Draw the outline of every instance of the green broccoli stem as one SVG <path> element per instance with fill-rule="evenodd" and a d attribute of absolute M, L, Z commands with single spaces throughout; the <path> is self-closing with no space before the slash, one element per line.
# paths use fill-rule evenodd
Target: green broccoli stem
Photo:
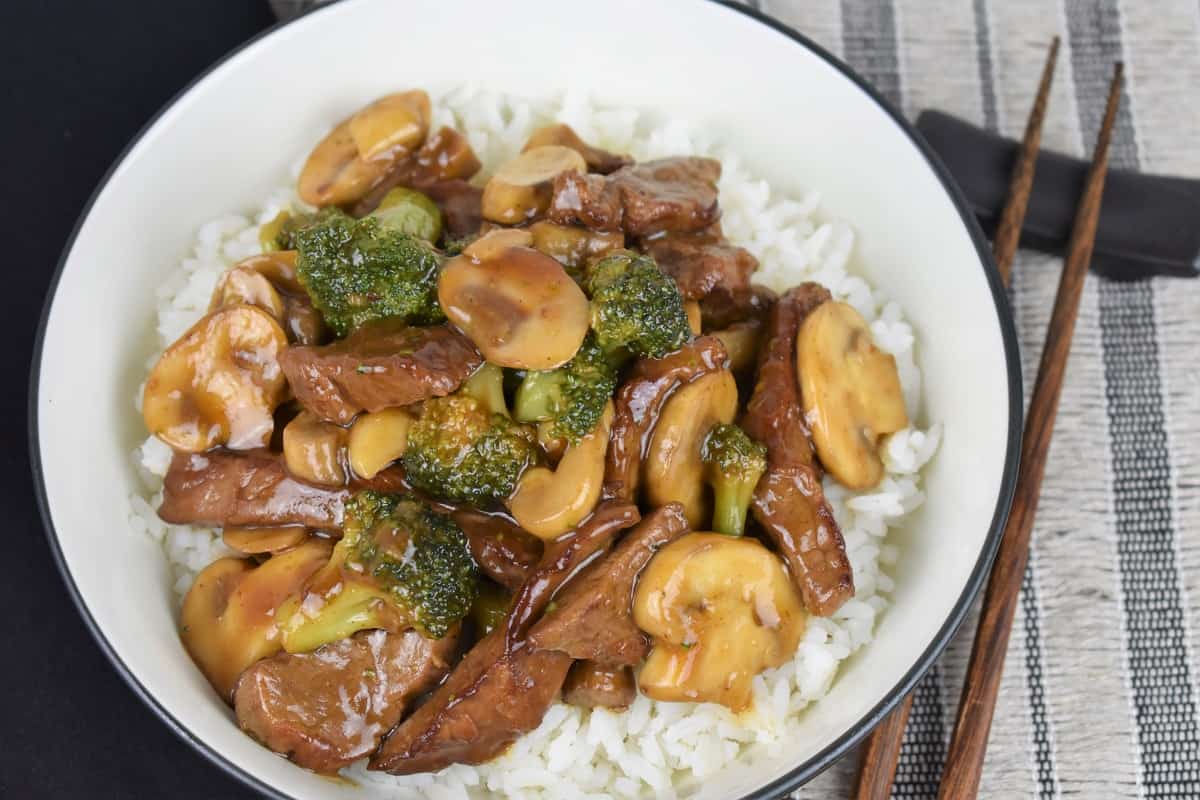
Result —
<path fill-rule="evenodd" d="M 757 473 L 752 481 L 740 480 L 719 480 L 713 484 L 714 500 L 714 509 L 712 523 L 713 531 L 732 536 L 740 536 L 744 534 L 746 517 L 757 481 Z"/>
<path fill-rule="evenodd" d="M 484 410 L 491 414 L 509 415 L 503 387 L 504 377 L 502 367 L 486 362 L 469 377 L 460 390 L 463 394 L 476 400 Z"/>
<path fill-rule="evenodd" d="M 292 653 L 310 652 L 325 644 L 346 638 L 361 630 L 388 627 L 386 615 L 382 614 L 387 608 L 389 597 L 385 591 L 362 583 L 346 581 L 339 592 L 322 607 L 320 613 L 311 618 L 297 608 L 283 626 L 283 643 L 286 650 Z"/>
<path fill-rule="evenodd" d="M 541 422 L 555 418 L 562 410 L 563 386 L 566 375 L 561 369 L 550 371 L 536 371 L 528 373 L 518 388 L 514 403 L 514 415 L 517 420 L 523 422 Z"/>

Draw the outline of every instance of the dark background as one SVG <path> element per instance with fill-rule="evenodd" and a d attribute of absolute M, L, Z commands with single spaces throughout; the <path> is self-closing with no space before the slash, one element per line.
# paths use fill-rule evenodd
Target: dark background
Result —
<path fill-rule="evenodd" d="M 274 21 L 265 0 L 0 0 L 0 194 L 0 237 L 4 287 L 0 293 L 3 369 L 8 385 L 0 394 L 3 443 L 0 451 L 7 568 L 0 582 L 0 639 L 8 655 L 0 658 L 0 798 L 249 798 L 257 796 L 192 751 L 150 712 L 116 674 L 85 628 L 54 565 L 35 503 L 28 458 L 27 395 L 32 346 L 46 290 L 70 231 L 104 173 L 136 132 L 175 94 L 211 64 Z"/>

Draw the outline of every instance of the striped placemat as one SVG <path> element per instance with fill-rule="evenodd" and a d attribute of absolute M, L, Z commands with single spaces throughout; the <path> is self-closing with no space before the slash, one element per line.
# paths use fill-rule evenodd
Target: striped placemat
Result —
<path fill-rule="evenodd" d="M 1166 280 L 1121 284 L 1090 277 L 1085 289 L 1033 541 L 980 791 L 983 797 L 1200 798 L 1199 636 L 1200 632 L 1200 281 Z M 1095 141 L 1113 61 L 1126 62 L 1127 87 L 1112 146 L 1113 166 L 1192 176 L 1200 175 L 1200 2 L 1187 0 L 750 0 L 751 5 L 802 31 L 851 64 L 912 119 L 924 108 L 939 108 L 1018 138 L 1032 101 L 1047 42 L 1057 33 L 1064 41 L 1043 139 L 1044 146 L 1083 156 Z M 898 798 L 934 797 L 975 626 L 972 619 L 918 688 L 893 795 Z M 1058 258 L 1022 251 L 1016 259 L 1011 289 L 1028 390 L 1034 377 L 1061 264 Z M 803 798 L 846 797 L 852 784 L 858 759 L 849 756 L 795 794 Z M 307 0 L 272 0 L 280 14 L 297 13 Z"/>

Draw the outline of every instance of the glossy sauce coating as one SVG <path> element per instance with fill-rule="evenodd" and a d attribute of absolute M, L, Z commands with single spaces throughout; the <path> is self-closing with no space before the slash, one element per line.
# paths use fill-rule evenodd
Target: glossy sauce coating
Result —
<path fill-rule="evenodd" d="M 701 376 L 724 368 L 728 359 L 724 346 L 715 337 L 701 336 L 679 350 L 661 359 L 643 359 L 637 362 L 626 381 L 619 389 L 615 399 L 615 413 L 606 461 L 605 482 L 601 497 L 629 502 L 636 498 L 642 464 L 654 426 L 664 405 L 675 390 Z"/>
<path fill-rule="evenodd" d="M 412 629 L 398 634 L 379 630 L 365 631 L 305 654 L 282 653 L 254 664 L 241 675 L 233 700 L 240 728 L 303 767 L 329 774 L 373 752 L 384 735 L 400 720 L 414 698 L 433 687 L 447 674 L 459 648 L 458 630 L 439 640 L 427 639 Z"/>
<path fill-rule="evenodd" d="M 487 512 L 465 507 L 454 510 L 451 515 L 467 537 L 472 555 L 484 573 L 493 580 L 512 591 L 520 587 L 540 560 L 543 550 L 542 542 L 522 529 L 504 514 L 497 512 Z"/>
<path fill-rule="evenodd" d="M 572 666 L 564 682 L 562 690 L 563 701 L 569 704 L 587 708 L 607 708 L 617 710 L 627 708 L 636 698 L 638 692 L 631 667 L 607 667 L 592 661 L 577 661 Z"/>
<path fill-rule="evenodd" d="M 506 646 L 511 650 L 517 648 L 532 624 L 543 612 L 558 589 L 588 561 L 607 547 L 620 531 L 635 525 L 641 518 L 636 506 L 618 502 L 603 503 L 573 531 L 548 544 L 539 564 L 515 595 L 505 629 Z"/>
<path fill-rule="evenodd" d="M 446 263 L 439 280 L 438 300 L 450 321 L 465 333 L 489 362 L 506 367 L 543 370 L 559 366 L 569 360 L 579 348 L 588 329 L 588 304 L 586 296 L 555 259 L 529 247 L 508 247 L 481 259 L 466 253 Z"/>
<path fill-rule="evenodd" d="M 483 361 L 467 337 L 444 325 L 413 328 L 395 320 L 383 319 L 364 325 L 342 340 L 322 347 L 292 346 L 285 351 L 280 361 L 297 400 L 319 418 L 343 425 L 347 424 L 361 411 L 375 412 L 386 408 L 405 406 L 432 397 L 444 396 L 455 390 Z"/>
<path fill-rule="evenodd" d="M 757 382 L 742 423 L 748 434 L 768 446 L 768 467 L 755 492 L 752 511 L 785 560 L 809 611 L 820 616 L 830 615 L 854 594 L 853 576 L 840 530 L 822 491 L 820 470 L 802 411 L 794 348 L 799 327 L 806 315 L 830 297 L 826 288 L 809 282 L 786 292 L 775 305 L 767 326 L 767 341 L 760 358 Z"/>
<path fill-rule="evenodd" d="M 688 534 L 664 547 L 643 574 L 634 599 L 633 613 L 638 626 L 654 636 L 654 644 L 638 679 L 643 692 L 653 698 L 666 701 L 719 702 L 736 711 L 746 708 L 751 702 L 753 676 L 793 658 L 806 621 L 797 592 L 778 557 L 753 538 L 702 532 Z"/>
<path fill-rule="evenodd" d="M 481 763 L 499 754 L 520 735 L 536 728 L 557 696 L 573 659 L 563 653 L 536 649 L 522 639 L 531 621 L 542 613 L 559 587 L 622 529 L 635 523 L 639 516 L 635 506 L 610 504 L 601 506 L 579 528 L 548 547 L 542 561 L 515 596 L 506 621 L 477 643 L 425 703 L 390 735 L 370 761 L 369 768 L 402 775 L 436 770 L 453 763 Z"/>
<path fill-rule="evenodd" d="M 559 650 L 579 659 L 610 667 L 636 666 L 646 654 L 649 644 L 646 635 L 633 623 L 632 600 L 638 577 L 659 549 L 687 532 L 688 524 L 683 508 L 676 502 L 651 511 L 606 554 L 590 563 L 562 589 L 554 599 L 554 611 L 544 615 L 530 631 L 529 642 L 537 648 Z"/>
<path fill-rule="evenodd" d="M 275 611 L 330 557 L 331 543 L 314 539 L 270 559 L 258 566 L 246 559 L 225 558 L 215 561 L 199 574 L 185 598 L 181 614 L 181 639 L 189 654 L 225 702 L 231 702 L 235 682 L 242 671 L 254 663 L 279 651 L 281 646 Z"/>
<path fill-rule="evenodd" d="M 273 410 L 281 403 L 288 387 L 278 362 L 287 345 L 286 335 L 271 314 L 256 306 L 241 304 L 218 309 L 201 319 L 161 356 L 149 375 L 143 394 L 143 416 L 147 429 L 178 451 L 199 452 L 222 444 L 237 450 L 266 446 L 274 428 Z"/>

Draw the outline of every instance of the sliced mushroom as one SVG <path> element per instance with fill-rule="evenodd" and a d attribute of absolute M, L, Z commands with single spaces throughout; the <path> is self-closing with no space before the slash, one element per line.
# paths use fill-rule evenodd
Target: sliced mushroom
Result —
<path fill-rule="evenodd" d="M 735 538 L 708 532 L 687 534 L 659 551 L 642 574 L 634 595 L 633 608 L 635 624 L 653 637 L 653 646 L 638 677 L 641 691 L 650 697 L 665 701 L 718 702 L 736 711 L 747 708 L 752 697 L 752 678 L 763 670 L 781 665 L 794 656 L 804 629 L 805 618 L 799 597 L 780 559 L 750 537 Z"/>
<path fill-rule="evenodd" d="M 576 226 L 560 225 L 546 221 L 539 221 L 529 226 L 528 231 L 532 237 L 532 247 L 555 258 L 566 267 L 579 267 L 613 250 L 625 248 L 625 237 L 622 231 L 596 231 Z"/>
<path fill-rule="evenodd" d="M 589 320 L 587 297 L 556 260 L 528 247 L 482 244 L 486 239 L 507 234 L 498 232 L 476 242 L 471 251 L 453 259 L 445 265 L 439 279 L 438 300 L 449 320 L 466 334 L 489 362 L 503 367 L 543 370 L 560 366 L 575 354 L 588 330 Z"/>
<path fill-rule="evenodd" d="M 563 172 L 587 173 L 587 166 L 583 157 L 573 149 L 557 145 L 549 145 L 530 149 L 500 167 L 486 183 L 482 198 L 482 213 L 484 218 L 493 222 L 509 225 L 524 223 L 544 214 L 550 203 L 554 177 Z"/>
<path fill-rule="evenodd" d="M 231 548 L 247 555 L 257 555 L 277 553 L 299 545 L 308 538 L 308 529 L 301 525 L 286 525 L 282 526 L 254 527 L 226 526 L 222 532 L 222 538 L 225 544 Z"/>
<path fill-rule="evenodd" d="M 300 282 L 296 270 L 298 254 L 297 250 L 279 250 L 252 256 L 238 263 L 235 267 L 244 267 L 252 269 L 265 277 L 280 291 L 290 294 L 305 294 L 306 290 Z"/>
<path fill-rule="evenodd" d="M 729 357 L 729 369 L 735 373 L 749 369 L 755 364 L 762 335 L 762 323 L 756 319 L 735 323 L 727 328 L 709 333 L 724 344 Z"/>
<path fill-rule="evenodd" d="M 601 418 L 593 431 L 567 447 L 554 471 L 544 467 L 532 467 L 524 472 L 509 502 L 509 510 L 522 528 L 546 541 L 550 541 L 572 529 L 592 511 L 599 499 L 604 477 L 605 459 L 614 410 L 611 399 L 606 405 Z"/>
<path fill-rule="evenodd" d="M 396 162 L 420 144 L 427 132 L 430 113 L 428 96 L 420 90 L 385 97 L 368 106 L 338 125 L 312 151 L 299 176 L 298 193 L 304 202 L 319 206 L 351 204 L 360 199 L 387 176 Z"/>
<path fill-rule="evenodd" d="M 241 305 L 219 309 L 199 321 L 162 354 L 146 382 L 143 399 L 143 415 L 147 429 L 178 451 L 200 452 L 222 444 L 234 450 L 264 447 L 269 443 L 274 425 L 273 412 L 286 395 L 287 384 L 277 359 L 287 344 L 283 330 L 270 314 L 255 306 Z"/>
<path fill-rule="evenodd" d="M 590 171 L 607 174 L 633 162 L 630 158 L 612 153 L 592 146 L 583 141 L 571 127 L 564 123 L 557 123 L 540 128 L 534 132 L 524 146 L 523 151 L 547 145 L 560 145 L 576 151 L 583 157 Z"/>
<path fill-rule="evenodd" d="M 240 302 L 259 306 L 273 315 L 281 324 L 288 336 L 290 342 L 305 345 L 322 344 L 328 337 L 328 331 L 320 314 L 313 306 L 308 294 L 299 281 L 296 272 L 297 251 L 289 250 L 268 252 L 245 259 L 226 272 L 218 282 L 210 310 Z"/>
<path fill-rule="evenodd" d="M 288 471 L 294 476 L 304 481 L 321 486 L 341 487 L 347 483 L 346 458 L 348 431 L 340 426 L 323 420 L 306 410 L 297 415 L 287 426 L 283 433 L 283 455 Z"/>
<path fill-rule="evenodd" d="M 694 300 L 689 300 L 684 302 L 684 308 L 687 315 L 690 330 L 694 336 L 700 335 L 702 331 L 702 320 L 699 302 Z"/>
<path fill-rule="evenodd" d="M 332 548 L 327 540 L 313 539 L 255 566 L 253 561 L 237 558 L 222 558 L 212 563 L 199 574 L 184 600 L 181 616 L 181 639 L 189 654 L 223 699 L 231 703 L 235 681 L 248 666 L 281 650 L 281 639 L 276 624 L 276 611 L 283 602 L 298 592 L 308 578 L 329 559 Z"/>
<path fill-rule="evenodd" d="M 350 465 L 355 474 L 362 478 L 372 478 L 403 455 L 407 446 L 408 431 L 414 419 L 407 411 L 397 408 L 391 408 L 372 413 L 364 413 L 357 418 L 350 429 L 348 443 L 348 456 Z"/>
<path fill-rule="evenodd" d="M 210 312 L 224 307 L 243 304 L 257 306 L 270 314 L 278 321 L 282 321 L 284 313 L 284 303 L 271 281 L 261 273 L 248 266 L 236 266 L 224 272 L 217 282 L 209 307 Z"/>
<path fill-rule="evenodd" d="M 721 369 L 706 374 L 677 390 L 666 403 L 655 427 L 643 466 L 643 480 L 649 504 L 658 507 L 674 501 L 683 504 L 688 523 L 694 528 L 701 528 L 707 524 L 711 509 L 711 499 L 705 484 L 701 450 L 705 436 L 716 424 L 732 422 L 736 413 L 738 399 L 736 382 L 729 370 Z"/>
<path fill-rule="evenodd" d="M 352 116 L 347 122 L 349 133 L 355 144 L 359 158 L 369 161 L 380 157 L 394 156 L 398 150 L 402 154 L 410 153 L 423 143 L 428 132 L 431 113 L 431 104 L 427 93 L 420 89 L 388 95 L 370 104 Z"/>
<path fill-rule="evenodd" d="M 501 257 L 504 252 L 513 247 L 528 248 L 533 246 L 533 237 L 530 229 L 512 228 L 500 228 L 496 227 L 486 232 L 464 249 L 462 255 L 482 262 Z"/>
<path fill-rule="evenodd" d="M 809 424 L 817 455 L 828 472 L 848 488 L 862 490 L 874 487 L 883 478 L 884 468 L 879 453 L 880 438 L 908 426 L 908 419 L 894 357 L 878 349 L 866 322 L 854 308 L 846 303 L 829 301 L 819 306 L 804 321 L 797 336 L 796 361 L 805 418 Z"/>

